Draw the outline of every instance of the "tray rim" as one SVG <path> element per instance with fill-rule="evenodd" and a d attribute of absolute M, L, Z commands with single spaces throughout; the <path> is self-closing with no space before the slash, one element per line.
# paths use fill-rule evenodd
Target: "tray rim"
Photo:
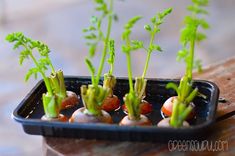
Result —
<path fill-rule="evenodd" d="M 210 85 L 214 92 L 210 98 L 212 98 L 209 100 L 215 99 L 215 101 L 211 110 L 210 116 L 208 116 L 208 120 L 204 122 L 201 124 L 188 127 L 173 128 L 171 127 L 157 127 L 156 125 L 150 126 L 119 126 L 118 124 L 90 123 L 72 123 L 64 122 L 66 123 L 51 121 L 44 121 L 37 119 L 28 119 L 24 118 L 19 115 L 18 116 L 18 111 L 21 109 L 25 102 L 30 96 L 43 82 L 43 80 L 38 81 L 38 82 L 23 99 L 19 104 L 14 110 L 12 114 L 12 118 L 16 121 L 22 124 L 22 126 L 26 125 L 35 126 L 58 127 L 62 128 L 83 129 L 89 129 L 102 130 L 105 128 L 106 131 L 128 131 L 133 132 L 131 131 L 139 132 L 137 131 L 151 132 L 149 133 L 156 132 L 163 132 L 165 131 L 177 133 L 183 133 L 191 131 L 191 133 L 193 133 L 201 130 L 210 126 L 215 122 L 216 118 L 215 119 L 217 107 L 218 104 L 219 90 L 218 86 L 213 82 L 207 80 L 195 79 L 194 78 L 194 82 L 206 83 Z M 156 81 L 164 81 L 179 82 L 180 79 L 158 78 L 146 78 L 147 80 Z M 65 79 L 74 79 L 72 78 L 81 79 L 90 79 L 90 77 L 88 76 L 73 76 L 67 75 L 66 74 Z M 117 79 L 123 80 L 127 80 L 129 78 L 125 77 L 117 77 Z M 31 134 L 33 133 L 29 133 L 27 134 Z"/>

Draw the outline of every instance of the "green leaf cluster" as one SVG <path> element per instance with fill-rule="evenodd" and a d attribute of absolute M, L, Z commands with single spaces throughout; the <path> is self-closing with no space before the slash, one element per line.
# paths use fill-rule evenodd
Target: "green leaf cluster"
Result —
<path fill-rule="evenodd" d="M 133 26 L 135 25 L 137 21 L 138 21 L 143 17 L 139 16 L 134 16 L 136 17 L 131 18 L 124 27 L 124 32 L 122 34 L 122 41 L 123 39 L 126 43 L 126 45 L 122 45 L 122 51 L 126 53 L 130 53 L 133 49 L 137 50 L 135 49 L 137 48 L 133 48 L 131 45 L 130 35 L 132 31 Z M 139 41 L 135 42 L 134 40 L 134 43 L 136 43 Z M 136 46 L 136 44 L 133 45 Z"/>
<path fill-rule="evenodd" d="M 206 37 L 207 36 L 203 33 L 202 32 L 198 32 L 198 27 L 200 27 L 204 29 L 208 29 L 209 28 L 209 24 L 203 18 L 199 18 L 192 16 L 186 16 L 184 20 L 184 22 L 186 26 L 181 31 L 181 36 L 180 40 L 183 46 L 187 46 L 187 45 L 191 40 L 195 40 L 195 41 L 199 42 L 205 39 Z"/>
<path fill-rule="evenodd" d="M 108 3 L 104 0 L 93 0 L 96 5 L 95 10 L 101 13 L 102 14 L 98 17 L 99 16 L 92 16 L 90 20 L 91 24 L 92 25 L 82 30 L 85 34 L 84 38 L 88 40 L 87 41 L 86 43 L 89 47 L 89 53 L 90 57 L 93 57 L 95 54 L 97 50 L 98 43 L 101 41 L 105 42 L 106 37 L 101 28 L 103 20 L 109 16 L 114 20 L 117 20 L 117 14 L 116 16 L 113 12 L 112 6 L 113 0 L 111 0 L 110 4 L 112 5 L 108 6 Z"/>
<path fill-rule="evenodd" d="M 165 17 L 171 13 L 172 12 L 172 8 L 167 8 L 169 9 L 166 9 L 162 12 L 158 13 L 154 16 L 151 19 L 151 23 L 144 26 L 144 29 L 148 32 L 149 32 L 151 37 L 148 49 L 146 50 L 151 53 L 153 51 L 159 51 L 161 52 L 162 50 L 160 46 L 153 43 L 155 37 L 160 31 L 160 30 L 159 26 L 164 23 L 164 21 Z"/>
<path fill-rule="evenodd" d="M 93 57 L 94 56 L 97 49 L 97 46 L 100 40 L 103 40 L 104 36 L 103 37 L 103 32 L 101 30 L 101 25 L 102 19 L 98 19 L 96 16 L 92 16 L 91 21 L 92 26 L 90 26 L 82 31 L 87 34 L 84 36 L 87 41 L 86 43 L 89 47 L 89 53 L 90 57 Z"/>
<path fill-rule="evenodd" d="M 8 35 L 7 34 L 6 40 L 11 43 L 14 43 L 13 49 L 15 50 L 21 48 L 19 59 L 19 64 L 22 65 L 25 60 L 30 58 L 34 61 L 35 65 L 35 67 L 31 68 L 26 75 L 25 78 L 26 82 L 33 74 L 37 79 L 37 74 L 40 73 L 44 75 L 49 66 L 50 67 L 52 68 L 52 71 L 54 71 L 54 67 L 52 65 L 51 61 L 49 57 L 50 50 L 47 45 L 39 41 L 33 40 L 23 35 L 24 34 L 20 32 L 16 32 Z M 38 60 L 37 61 L 33 54 L 34 50 L 35 50 L 40 54 L 41 58 Z"/>
<path fill-rule="evenodd" d="M 61 70 L 57 71 L 56 72 L 49 57 L 50 50 L 48 46 L 42 42 L 26 37 L 23 33 L 19 32 L 16 32 L 9 34 L 6 36 L 6 40 L 9 42 L 14 44 L 13 49 L 15 50 L 20 48 L 19 63 L 21 66 L 26 59 L 31 59 L 35 65 L 34 67 L 30 68 L 25 76 L 25 81 L 29 81 L 28 80 L 33 74 L 36 79 L 38 77 L 38 73 L 41 74 L 44 80 L 47 91 L 47 93 L 44 93 L 42 97 L 44 109 L 45 113 L 48 118 L 51 118 L 58 117 L 60 109 L 61 109 L 61 104 L 62 100 L 66 97 L 66 88 L 65 88 L 63 72 Z M 50 68 L 51 69 L 51 73 L 50 77 L 46 76 L 46 71 Z M 40 57 L 39 59 L 36 58 L 35 53 L 37 51 Z"/>
<path fill-rule="evenodd" d="M 107 15 L 110 11 L 108 8 L 107 3 L 103 0 L 94 0 L 97 5 L 95 9 L 95 10 L 99 11 L 103 13 L 103 16 Z"/>
<path fill-rule="evenodd" d="M 187 74 L 191 77 L 192 70 L 196 67 L 200 72 L 201 68 L 201 64 L 198 64 L 194 65 L 195 61 L 194 60 L 194 50 L 195 42 L 200 42 L 206 39 L 206 35 L 202 32 L 200 32 L 199 28 L 203 29 L 207 29 L 211 27 L 209 25 L 207 22 L 204 18 L 200 17 L 203 15 L 208 14 L 207 10 L 203 8 L 208 5 L 208 0 L 192 0 L 192 5 L 190 5 L 186 8 L 191 12 L 191 15 L 185 17 L 184 22 L 185 26 L 181 31 L 180 41 L 183 47 L 178 53 L 177 59 L 178 61 L 183 59 L 185 61 L 187 70 Z M 199 63 L 199 61 L 196 62 Z"/>
<path fill-rule="evenodd" d="M 166 9 L 162 12 L 158 13 L 154 16 L 151 18 L 151 22 L 150 24 L 146 24 L 144 27 L 144 29 L 150 33 L 152 35 L 157 33 L 160 32 L 159 26 L 163 23 L 164 23 L 164 18 L 169 14 L 172 12 L 172 8 L 167 8 L 169 9 Z"/>

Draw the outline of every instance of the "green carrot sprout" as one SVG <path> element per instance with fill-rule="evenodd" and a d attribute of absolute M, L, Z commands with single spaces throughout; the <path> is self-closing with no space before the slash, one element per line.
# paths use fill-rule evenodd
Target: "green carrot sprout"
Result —
<path fill-rule="evenodd" d="M 196 65 L 198 69 L 201 69 L 201 65 L 199 60 L 194 61 L 194 56 L 195 44 L 196 42 L 200 42 L 206 38 L 206 35 L 198 31 L 199 28 L 207 29 L 209 28 L 209 24 L 205 21 L 205 19 L 199 17 L 198 15 L 205 14 L 209 13 L 204 9 L 208 4 L 208 0 L 192 0 L 193 5 L 189 5 L 187 9 L 191 12 L 191 16 L 186 16 L 184 20 L 185 26 L 181 31 L 180 41 L 182 45 L 183 49 L 178 52 L 177 60 L 179 60 L 184 59 L 186 66 L 186 70 L 185 74 L 181 80 L 179 86 L 173 83 L 170 83 L 165 87 L 174 89 L 177 93 L 177 99 L 174 103 L 173 110 L 170 122 L 171 126 L 175 127 L 179 127 L 182 126 L 183 122 L 190 113 L 192 111 L 192 107 L 190 104 L 196 96 L 200 95 L 197 88 L 193 89 L 193 84 L 192 75 L 193 67 Z"/>
<path fill-rule="evenodd" d="M 38 75 L 39 72 L 41 74 L 45 84 L 47 91 L 48 92 L 43 94 L 43 104 L 45 113 L 47 117 L 52 118 L 58 117 L 60 109 L 61 109 L 61 104 L 62 100 L 66 97 L 66 88 L 65 88 L 63 72 L 61 70 L 57 71 L 56 72 L 49 57 L 50 50 L 47 45 L 39 41 L 30 39 L 20 32 L 18 32 L 7 35 L 6 40 L 11 43 L 15 43 L 13 49 L 15 50 L 21 48 L 23 48 L 20 53 L 19 60 L 19 64 L 22 65 L 25 60 L 28 59 L 32 59 L 35 65 L 36 66 L 28 70 L 27 74 L 25 76 L 25 81 L 29 81 L 28 80 L 33 74 L 36 79 Z M 50 67 L 51 71 L 51 75 L 48 77 L 46 76 L 46 72 Z M 38 51 L 40 58 L 39 57 L 38 61 L 33 52 Z"/>
<path fill-rule="evenodd" d="M 199 70 L 201 67 L 200 61 L 196 60 L 195 62 L 194 58 L 195 42 L 200 42 L 206 39 L 206 35 L 203 33 L 198 31 L 199 28 L 205 29 L 209 29 L 209 25 L 204 18 L 201 18 L 197 16 L 203 14 L 208 14 L 208 12 L 204 9 L 208 4 L 208 0 L 192 0 L 193 4 L 189 6 L 188 5 L 188 9 L 191 13 L 191 16 L 186 16 L 184 20 L 185 27 L 181 30 L 180 42 L 181 42 L 183 48 L 178 53 L 177 60 L 181 60 L 182 58 L 185 62 L 186 66 L 186 75 L 190 78 L 192 79 L 192 73 L 193 67 L 197 67 Z"/>
<path fill-rule="evenodd" d="M 142 77 L 137 77 L 135 83 L 135 89 L 137 92 L 139 97 L 144 98 L 145 94 L 145 90 L 147 81 L 145 78 L 149 64 L 150 58 L 153 51 L 157 51 L 162 52 L 162 48 L 158 45 L 154 43 L 153 43 L 157 34 L 161 31 L 160 30 L 159 26 L 164 22 L 164 18 L 169 14 L 172 12 L 172 8 L 167 8 L 169 9 L 165 9 L 163 12 L 159 13 L 153 17 L 151 19 L 151 24 L 148 24 L 144 26 L 144 28 L 150 35 L 150 40 L 149 44 L 147 48 L 145 47 L 144 46 L 143 42 L 141 41 L 136 40 L 132 41 L 132 43 L 134 47 L 134 49 L 138 49 L 141 48 L 147 52 L 147 55 L 143 72 Z"/>
<path fill-rule="evenodd" d="M 160 30 L 159 26 L 164 22 L 164 18 L 169 14 L 172 12 L 172 8 L 167 8 L 169 9 L 165 9 L 163 12 L 159 13 L 155 16 L 151 18 L 151 24 L 148 24 L 144 26 L 145 30 L 148 31 L 151 37 L 150 36 L 150 40 L 148 48 L 142 47 L 143 44 L 139 44 L 141 45 L 140 48 L 143 48 L 147 53 L 147 58 L 146 58 L 144 70 L 142 76 L 143 80 L 145 78 L 149 63 L 150 58 L 153 51 L 157 51 L 162 52 L 162 48 L 160 46 L 153 43 L 155 38 L 156 34 L 160 32 Z"/>
<path fill-rule="evenodd" d="M 84 104 L 87 110 L 87 113 L 95 115 L 101 115 L 101 106 L 102 102 L 108 94 L 109 90 L 108 88 L 101 87 L 99 84 L 103 68 L 108 50 L 112 51 L 112 45 L 114 48 L 114 41 L 110 39 L 110 35 L 111 31 L 112 23 L 116 18 L 116 15 L 114 15 L 113 10 L 113 0 L 108 0 L 108 3 L 104 0 L 94 0 L 95 4 L 97 5 L 96 10 L 101 13 L 101 17 L 92 16 L 91 21 L 92 26 L 90 26 L 87 28 L 83 30 L 87 35 L 85 37 L 87 40 L 87 44 L 89 47 L 89 53 L 90 57 L 94 56 L 96 52 L 98 44 L 101 42 L 103 43 L 103 47 L 102 54 L 99 67 L 97 73 L 95 68 L 88 57 L 85 61 L 91 74 L 92 84 L 87 87 L 83 86 L 81 88 L 82 96 Z M 102 31 L 101 26 L 104 19 L 106 19 L 107 17 L 108 22 L 107 31 L 106 29 L 106 34 Z M 111 57 L 110 62 L 115 61 Z M 112 74 L 113 68 L 113 66 L 110 71 Z"/>
<path fill-rule="evenodd" d="M 131 51 L 135 50 L 135 46 L 131 45 L 130 35 L 132 31 L 131 29 L 135 24 L 138 21 L 143 17 L 140 16 L 136 16 L 134 17 L 128 21 L 129 22 L 125 25 L 123 35 L 122 33 L 122 38 L 125 42 L 125 43 L 122 47 L 122 51 L 126 54 L 127 62 L 128 73 L 129 83 L 129 93 L 126 94 L 124 98 L 125 103 L 128 110 L 128 116 L 130 120 L 139 120 L 140 118 L 140 104 L 141 100 L 138 96 L 136 92 L 134 91 L 132 78 L 131 59 Z"/>
<path fill-rule="evenodd" d="M 139 119 L 140 117 L 140 106 L 139 106 L 141 101 L 145 96 L 145 91 L 147 83 L 147 81 L 145 78 L 147 71 L 151 55 L 153 51 L 162 51 L 162 48 L 158 45 L 153 43 L 156 35 L 160 30 L 159 26 L 163 23 L 164 19 L 167 15 L 171 13 L 172 9 L 173 8 L 169 8 L 151 18 L 151 24 L 148 24 L 144 26 L 145 30 L 150 34 L 150 39 L 149 46 L 146 48 L 144 45 L 143 41 L 135 40 L 130 40 L 130 35 L 132 31 L 131 30 L 134 25 L 141 17 L 137 16 L 131 19 L 125 26 L 124 33 L 123 31 L 122 37 L 126 44 L 122 46 L 122 51 L 126 54 L 127 58 L 129 85 L 130 90 L 129 92 L 124 98 L 125 103 L 128 110 L 128 114 L 130 119 Z M 134 51 L 138 49 L 143 49 L 147 52 L 147 56 L 144 69 L 142 76 L 143 77 L 136 77 L 135 82 L 134 89 L 133 86 L 132 78 L 131 63 L 131 57 L 130 55 L 131 51 Z"/>

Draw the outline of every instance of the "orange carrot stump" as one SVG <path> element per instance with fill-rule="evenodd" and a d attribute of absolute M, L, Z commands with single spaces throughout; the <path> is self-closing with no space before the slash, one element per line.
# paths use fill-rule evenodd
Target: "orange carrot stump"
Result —
<path fill-rule="evenodd" d="M 61 105 L 62 109 L 65 109 L 73 107 L 79 103 L 79 101 L 80 97 L 75 93 L 71 91 L 66 91 L 66 96 L 64 100 L 63 98 Z"/>
<path fill-rule="evenodd" d="M 144 101 L 145 96 L 145 92 L 147 81 L 146 79 L 142 79 L 141 77 L 136 77 L 135 82 L 135 84 L 134 89 L 136 93 L 137 93 L 139 98 L 141 99 L 140 104 L 140 113 L 144 115 L 151 113 L 153 109 L 152 104 L 151 104 L 145 100 Z M 128 111 L 125 103 L 123 106 L 122 104 L 122 109 L 127 113 Z"/>
<path fill-rule="evenodd" d="M 145 100 L 141 100 L 140 107 L 140 113 L 144 115 L 146 115 L 152 112 L 153 111 L 153 107 L 152 104 L 149 103 Z M 128 111 L 125 104 L 123 104 L 122 106 L 122 110 L 125 112 L 123 113 L 126 113 L 127 115 Z"/>
<path fill-rule="evenodd" d="M 178 99 L 177 98 L 177 96 L 173 96 L 173 97 L 168 98 L 164 103 L 161 109 L 162 114 L 163 112 L 164 117 L 170 117 L 172 114 L 174 100 Z"/>
<path fill-rule="evenodd" d="M 172 118 L 164 118 L 166 119 L 162 119 L 157 125 L 159 127 L 171 127 L 170 123 L 170 119 Z M 185 127 L 189 127 L 190 126 L 188 122 L 186 121 L 184 121 L 182 126 Z"/>
<path fill-rule="evenodd" d="M 146 116 L 142 115 L 141 114 L 139 119 L 131 119 L 127 116 L 126 116 L 120 121 L 119 125 L 122 126 L 128 125 L 129 126 L 151 126 L 152 124 Z"/>
<path fill-rule="evenodd" d="M 152 125 L 151 121 L 144 115 L 141 115 L 140 112 L 140 107 L 139 107 L 141 100 L 137 97 L 135 92 L 129 92 L 129 93 L 125 95 L 124 100 L 126 104 L 128 111 L 128 115 L 123 118 L 120 122 L 119 125 L 124 126 L 148 126 Z"/>
<path fill-rule="evenodd" d="M 111 96 L 108 95 L 104 101 L 103 101 L 102 105 L 102 109 L 109 112 L 111 111 L 115 111 L 119 110 L 120 106 L 120 102 L 119 98 L 115 95 Z"/>
<path fill-rule="evenodd" d="M 60 70 L 55 72 L 54 73 L 53 71 L 49 77 L 50 82 L 52 83 L 52 87 L 57 96 L 59 104 L 60 102 L 60 108 L 61 110 L 73 107 L 79 103 L 79 96 L 74 93 L 75 92 L 70 91 L 66 91 L 66 89 L 65 85 L 63 72 Z"/>
<path fill-rule="evenodd" d="M 84 107 L 82 107 L 75 111 L 70 119 L 70 122 L 88 123 L 107 123 L 109 124 L 113 122 L 111 116 L 105 111 L 101 110 L 101 114 L 97 115 L 94 115 L 88 112 L 88 110 Z"/>
<path fill-rule="evenodd" d="M 168 98 L 164 103 L 161 109 L 161 114 L 163 118 L 166 118 L 171 116 L 172 114 L 173 108 L 173 104 L 176 99 L 177 101 L 177 96 L 173 96 L 173 97 Z M 193 120 L 191 119 L 195 118 L 195 113 L 196 115 L 195 110 L 195 106 L 193 102 L 190 102 L 190 106 L 191 105 L 193 109 L 192 111 L 187 118 L 187 120 Z"/>
<path fill-rule="evenodd" d="M 67 122 L 68 120 L 68 118 L 62 114 L 59 114 L 58 117 L 55 117 L 51 118 L 53 117 L 48 117 L 45 115 L 42 116 L 41 119 L 47 121 L 54 121 Z"/>
<path fill-rule="evenodd" d="M 83 102 L 84 107 L 80 108 L 73 113 L 70 119 L 70 122 L 89 123 L 112 123 L 112 119 L 110 115 L 105 111 L 101 109 L 101 104 L 108 94 L 108 90 L 104 89 L 102 86 L 98 85 L 97 86 L 91 85 L 87 86 L 83 85 L 82 87 L 81 85 L 81 94 Z"/>
<path fill-rule="evenodd" d="M 193 107 L 190 106 L 192 105 L 185 105 L 187 104 L 180 102 L 177 98 L 175 101 L 174 99 L 173 105 L 173 109 L 171 117 L 162 119 L 158 124 L 159 127 L 173 127 L 178 128 L 184 126 L 188 127 L 189 125 L 190 124 L 186 121 L 185 121 L 191 112 L 193 108 Z"/>

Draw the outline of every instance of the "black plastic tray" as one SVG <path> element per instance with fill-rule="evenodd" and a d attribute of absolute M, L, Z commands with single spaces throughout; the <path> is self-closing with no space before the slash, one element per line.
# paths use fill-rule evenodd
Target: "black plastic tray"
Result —
<path fill-rule="evenodd" d="M 23 100 L 13 112 L 13 117 L 16 121 L 21 123 L 25 132 L 29 134 L 46 136 L 57 137 L 83 138 L 88 139 L 99 139 L 123 141 L 150 141 L 159 142 L 177 139 L 195 139 L 200 140 L 206 138 L 208 134 L 210 125 L 215 121 L 215 116 L 218 102 L 219 90 L 217 86 L 212 82 L 201 80 L 195 80 L 194 85 L 198 87 L 201 93 L 207 96 L 206 100 L 198 97 L 194 100 L 196 111 L 196 118 L 190 122 L 191 126 L 187 128 L 160 128 L 155 125 L 162 119 L 160 112 L 160 108 L 166 99 L 176 94 L 173 90 L 167 90 L 165 87 L 168 82 L 172 82 L 179 83 L 179 80 L 159 79 L 148 79 L 146 98 L 145 99 L 153 105 L 154 110 L 151 114 L 147 115 L 154 125 L 145 127 L 137 126 L 119 126 L 118 123 L 125 115 L 121 109 L 119 111 L 110 113 L 114 120 L 114 124 L 89 124 L 91 123 L 84 124 L 78 123 L 43 121 L 39 119 L 44 115 L 41 97 L 46 90 L 45 86 L 43 81 L 40 81 Z M 67 89 L 80 94 L 80 86 L 83 84 L 90 84 L 90 77 L 84 77 L 66 76 L 65 81 Z M 117 84 L 114 93 L 118 96 L 123 104 L 122 98 L 127 91 L 128 93 L 129 87 L 127 78 L 117 78 Z M 69 117 L 78 108 L 83 106 L 81 100 L 78 106 L 63 111 L 62 114 L 63 114 Z"/>

